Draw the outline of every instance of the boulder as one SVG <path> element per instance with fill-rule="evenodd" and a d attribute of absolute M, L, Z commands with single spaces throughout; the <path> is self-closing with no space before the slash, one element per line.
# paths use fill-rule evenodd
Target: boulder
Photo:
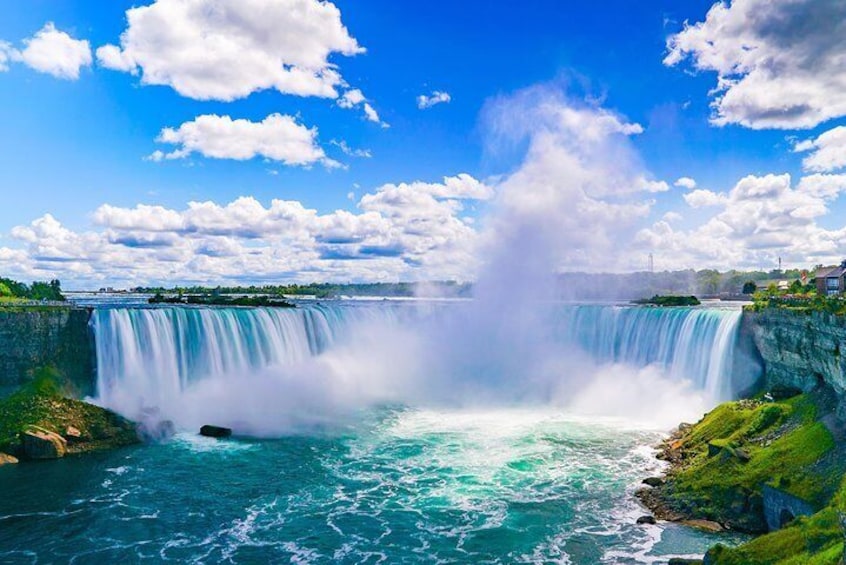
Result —
<path fill-rule="evenodd" d="M 718 523 L 713 521 L 702 519 L 691 519 L 681 521 L 682 524 L 690 527 L 709 532 L 721 532 L 725 529 Z"/>
<path fill-rule="evenodd" d="M 40 427 L 32 426 L 24 431 L 21 436 L 24 456 L 28 459 L 55 459 L 64 457 L 67 451 L 67 441 L 60 435 Z"/>
<path fill-rule="evenodd" d="M 218 426 L 210 425 L 203 425 L 200 430 L 200 435 L 208 437 L 219 438 L 224 438 L 232 436 L 232 430 L 228 428 Z"/>
<path fill-rule="evenodd" d="M 139 427 L 139 433 L 142 439 L 146 441 L 157 442 L 163 442 L 171 438 L 177 432 L 174 423 L 170 420 L 162 420 L 154 423 L 144 424 Z"/>
<path fill-rule="evenodd" d="M 82 439 L 82 435 L 81 431 L 77 428 L 73 426 L 68 426 L 64 435 L 68 442 L 72 442 L 71 443 L 80 441 Z"/>
<path fill-rule="evenodd" d="M 18 459 L 16 457 L 0 452 L 0 466 L 8 464 L 14 464 L 18 463 Z"/>
<path fill-rule="evenodd" d="M 637 524 L 646 524 L 653 525 L 657 522 L 655 517 L 651 515 L 643 515 L 645 516 L 640 516 L 636 521 Z"/>
<path fill-rule="evenodd" d="M 657 477 L 648 477 L 641 482 L 651 487 L 655 487 L 660 486 L 664 484 L 664 479 Z"/>

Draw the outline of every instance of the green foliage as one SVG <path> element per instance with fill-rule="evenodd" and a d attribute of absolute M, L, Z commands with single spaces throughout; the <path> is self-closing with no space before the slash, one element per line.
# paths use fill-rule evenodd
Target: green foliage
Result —
<path fill-rule="evenodd" d="M 180 304 L 216 306 L 272 307 L 279 308 L 295 308 L 294 304 L 280 298 L 274 298 L 262 295 L 260 296 L 247 296 L 229 297 L 218 294 L 204 295 L 190 295 L 186 297 L 180 294 L 174 297 L 163 296 L 161 293 L 157 293 L 147 301 L 152 304 Z"/>
<path fill-rule="evenodd" d="M 750 295 L 755 293 L 757 290 L 757 286 L 755 282 L 750 280 L 744 283 L 742 289 L 742 294 Z"/>
<path fill-rule="evenodd" d="M 6 278 L 0 277 L 0 297 L 30 300 L 65 301 L 61 288 L 61 283 L 57 278 L 48 282 L 33 282 L 31 286 Z"/>
<path fill-rule="evenodd" d="M 822 423 L 815 421 L 815 406 L 804 394 L 793 398 L 777 402 L 765 402 L 746 400 L 721 404 L 680 436 L 676 447 L 681 463 L 669 473 L 667 486 L 660 491 L 668 506 L 688 516 L 713 520 L 745 531 L 760 531 L 763 527 L 763 514 L 759 515 L 762 485 L 770 484 L 821 507 L 827 502 L 837 488 L 842 473 L 825 464 L 826 456 L 835 446 L 833 437 Z M 759 510 L 749 510 L 756 504 Z"/>
<path fill-rule="evenodd" d="M 281 285 L 218 287 L 213 288 L 200 286 L 167 288 L 159 287 L 139 287 L 133 290 L 137 292 L 157 294 L 206 295 L 229 295 L 233 294 L 264 295 L 275 297 L 290 296 L 313 296 L 319 298 L 334 298 L 342 296 L 383 296 L 410 297 L 416 295 L 417 287 L 416 283 L 364 283 L 358 284 L 312 283 L 304 285 L 299 284 Z M 454 281 L 432 283 L 439 291 L 458 296 L 469 296 L 471 285 L 458 283 Z"/>
<path fill-rule="evenodd" d="M 54 368 L 42 368 L 36 372 L 34 379 L 0 402 L 0 451 L 14 454 L 18 449 L 20 432 L 29 426 L 35 425 L 63 435 L 70 425 L 80 430 L 83 441 L 70 451 L 84 451 L 132 444 L 138 441 L 134 424 L 105 409 L 73 399 L 65 397 L 66 391 L 62 383 L 62 377 Z"/>
<path fill-rule="evenodd" d="M 656 295 L 651 298 L 633 301 L 638 304 L 651 305 L 666 307 L 679 306 L 696 306 L 702 303 L 694 296 L 666 296 Z"/>

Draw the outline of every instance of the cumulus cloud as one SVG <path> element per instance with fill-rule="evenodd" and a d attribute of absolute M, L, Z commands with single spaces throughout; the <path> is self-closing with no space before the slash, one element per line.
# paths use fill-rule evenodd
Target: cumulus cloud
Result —
<path fill-rule="evenodd" d="M 131 208 L 103 205 L 91 215 L 96 228 L 80 233 L 69 230 L 50 214 L 12 230 L 11 234 L 25 249 L 0 247 L 0 267 L 6 272 L 30 279 L 58 273 L 64 278 L 84 284 L 104 280 L 128 284 L 167 281 L 310 281 L 316 277 L 327 280 L 467 279 L 477 264 L 475 249 L 479 235 L 464 216 L 466 203 L 492 199 L 493 189 L 466 173 L 434 182 L 416 182 L 383 185 L 359 199 L 357 212 L 342 210 L 321 214 L 297 201 L 273 200 L 266 206 L 253 197 L 242 197 L 228 203 L 192 202 L 182 211 L 148 204 Z"/>
<path fill-rule="evenodd" d="M 318 162 L 329 168 L 341 166 L 338 162 L 328 158 L 317 142 L 317 128 L 307 128 L 288 115 L 272 114 L 260 122 L 254 122 L 244 119 L 233 119 L 229 116 L 203 115 L 176 128 L 164 128 L 156 140 L 161 143 L 177 145 L 177 149 L 168 153 L 159 150 L 150 155 L 149 159 L 155 161 L 184 158 L 196 152 L 208 158 L 246 160 L 259 156 L 288 165 L 308 166 Z"/>
<path fill-rule="evenodd" d="M 718 125 L 737 124 L 756 129 L 777 128 L 789 129 L 809 128 L 830 119 L 846 115 L 846 3 L 838 1 L 796 0 L 785 2 L 772 2 L 768 0 L 735 0 L 713 4 L 704 21 L 691 25 L 686 23 L 683 30 L 668 39 L 665 64 L 673 67 L 688 59 L 696 70 L 717 72 L 718 81 L 714 94 L 712 122 Z"/>
<path fill-rule="evenodd" d="M 14 49 L 9 43 L 0 41 L 0 71 L 7 71 L 10 62 L 20 62 L 39 72 L 49 74 L 55 77 L 68 80 L 78 80 L 82 67 L 89 67 L 93 61 L 89 41 L 75 39 L 65 32 L 58 30 L 52 22 L 48 22 L 32 37 L 23 40 L 23 50 Z"/>
<path fill-rule="evenodd" d="M 806 171 L 821 172 L 829 172 L 846 167 L 846 127 L 838 126 L 822 134 L 816 138 L 802 141 L 793 146 L 796 152 L 811 152 L 808 156 L 803 159 L 803 167 Z"/>
<path fill-rule="evenodd" d="M 696 188 L 697 184 L 693 178 L 683 176 L 679 178 L 674 182 L 674 186 L 679 187 L 685 188 L 689 190 Z"/>
<path fill-rule="evenodd" d="M 727 199 L 726 195 L 703 189 L 697 189 L 683 195 L 684 200 L 693 208 L 697 208 L 720 205 L 725 203 Z"/>
<path fill-rule="evenodd" d="M 114 70 L 140 74 L 142 84 L 170 86 L 182 95 L 193 99 L 230 101 L 246 97 L 257 91 L 273 89 L 286 94 L 335 98 L 345 83 L 335 64 L 329 61 L 332 54 L 351 56 L 365 52 L 342 23 L 340 10 L 331 2 L 315 0 L 240 0 L 236 2 L 220 2 L 213 0 L 158 0 L 149 5 L 131 8 L 126 13 L 128 26 L 120 38 L 120 45 L 104 45 L 96 51 L 99 64 Z"/>
<path fill-rule="evenodd" d="M 802 177 L 794 184 L 789 174 L 750 175 L 743 178 L 726 194 L 697 190 L 684 195 L 690 206 L 718 206 L 717 212 L 700 226 L 687 230 L 677 230 L 670 226 L 667 217 L 639 231 L 636 238 L 636 247 L 653 251 L 665 263 L 675 268 L 704 267 L 737 267 L 758 268 L 764 264 L 772 264 L 779 256 L 792 263 L 811 264 L 837 261 L 846 251 L 844 240 L 846 228 L 826 229 L 817 222 L 829 213 L 829 204 L 846 190 L 846 175 L 816 174 Z"/>
<path fill-rule="evenodd" d="M 417 105 L 419 109 L 427 109 L 439 104 L 451 102 L 451 97 L 449 93 L 442 91 L 433 91 L 429 96 L 421 94 L 417 98 Z"/>

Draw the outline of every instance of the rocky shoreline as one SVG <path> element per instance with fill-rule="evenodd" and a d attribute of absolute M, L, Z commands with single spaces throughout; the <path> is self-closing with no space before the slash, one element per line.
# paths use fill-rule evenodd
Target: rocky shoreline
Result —
<path fill-rule="evenodd" d="M 43 368 L 34 380 L 0 401 L 0 465 L 28 461 L 53 459 L 95 451 L 108 450 L 135 444 L 140 442 L 138 425 L 106 409 L 69 397 L 63 388 L 61 376 L 53 370 Z"/>
<path fill-rule="evenodd" d="M 846 516 L 846 449 L 840 440 L 842 427 L 833 416 L 837 404 L 824 389 L 802 394 L 800 390 L 778 387 L 765 394 L 720 405 L 695 424 L 683 424 L 659 445 L 657 457 L 669 463 L 664 477 L 648 477 L 635 495 L 652 514 L 649 518 L 680 523 L 713 532 L 737 531 L 759 536 L 735 548 L 718 544 L 707 552 L 702 561 L 706 565 L 761 565 L 813 563 L 834 565 L 843 562 L 845 530 L 839 517 Z"/>

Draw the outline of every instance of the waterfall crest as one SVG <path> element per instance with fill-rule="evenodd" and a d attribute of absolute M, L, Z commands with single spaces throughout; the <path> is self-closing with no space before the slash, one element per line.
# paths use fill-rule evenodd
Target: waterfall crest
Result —
<path fill-rule="evenodd" d="M 331 407 L 321 404 L 311 411 L 330 410 L 347 401 L 346 394 L 361 403 L 388 402 L 413 403 L 427 396 L 444 400 L 462 394 L 462 386 L 473 380 L 475 388 L 467 397 L 536 401 L 570 395 L 591 378 L 591 370 L 580 359 L 595 367 L 657 368 L 666 379 L 685 384 L 712 403 L 729 398 L 735 393 L 731 378 L 733 358 L 738 336 L 740 309 L 715 308 L 652 308 L 604 305 L 566 305 L 547 309 L 539 334 L 553 338 L 535 351 L 517 348 L 511 357 L 545 355 L 551 348 L 559 359 L 571 359 L 540 383 L 525 378 L 519 372 L 493 377 L 494 368 L 471 363 L 450 367 L 430 361 L 441 356 L 443 344 L 431 338 L 453 323 L 463 305 L 402 305 L 385 303 L 353 304 L 338 302 L 303 306 L 295 309 L 201 308 L 109 308 L 96 310 L 92 318 L 98 365 L 97 402 L 134 417 L 147 408 L 168 407 L 169 415 L 182 409 L 181 400 L 200 387 L 205 400 L 194 397 L 192 402 L 220 402 L 220 398 L 240 396 L 232 413 L 251 411 L 252 401 L 264 405 L 267 411 L 275 411 L 271 396 L 287 397 L 278 410 L 306 409 L 301 403 L 329 399 Z M 504 359 L 503 351 L 477 352 L 476 358 Z M 479 346 L 470 340 L 447 344 L 452 350 Z M 380 328 L 372 340 L 351 342 L 376 327 Z M 414 335 L 414 348 L 400 339 Z M 436 373 L 455 372 L 445 380 Z M 247 399 L 243 389 L 255 388 Z"/>

